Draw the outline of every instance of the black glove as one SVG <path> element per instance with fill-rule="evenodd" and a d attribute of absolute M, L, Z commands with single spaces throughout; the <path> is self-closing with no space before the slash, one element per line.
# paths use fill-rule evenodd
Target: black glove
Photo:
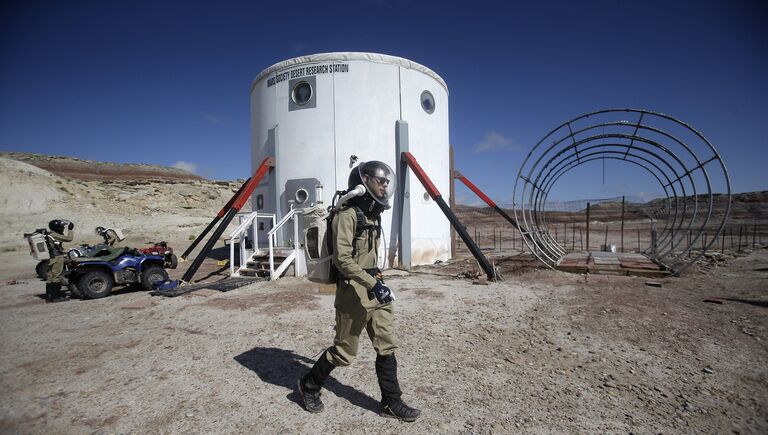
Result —
<path fill-rule="evenodd" d="M 377 300 L 381 304 L 387 304 L 393 302 L 395 298 L 394 292 L 387 286 L 381 283 L 381 281 L 377 281 L 375 286 L 371 290 Z"/>

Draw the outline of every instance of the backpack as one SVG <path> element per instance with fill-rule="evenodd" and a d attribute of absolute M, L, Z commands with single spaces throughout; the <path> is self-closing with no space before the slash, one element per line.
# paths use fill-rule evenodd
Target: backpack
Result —
<path fill-rule="evenodd" d="M 303 215 L 305 261 L 307 270 L 307 278 L 311 281 L 326 284 L 334 283 L 343 278 L 333 263 L 333 239 L 332 220 L 339 211 L 349 208 L 355 208 L 356 218 L 355 236 L 353 242 L 353 257 L 357 251 L 356 240 L 365 230 L 376 230 L 380 234 L 381 229 L 379 217 L 376 224 L 365 224 L 365 215 L 359 207 L 343 205 L 340 209 L 333 204 L 327 208 L 319 205 L 306 210 Z M 339 196 L 346 192 L 336 192 L 333 202 Z"/>

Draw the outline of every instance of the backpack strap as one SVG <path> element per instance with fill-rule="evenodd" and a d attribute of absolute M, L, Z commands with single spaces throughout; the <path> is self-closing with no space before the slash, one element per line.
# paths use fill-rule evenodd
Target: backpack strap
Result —
<path fill-rule="evenodd" d="M 355 205 L 352 205 L 356 213 L 356 219 L 355 236 L 353 240 L 353 248 L 352 255 L 355 256 L 357 252 L 357 248 L 356 241 L 359 236 L 362 235 L 364 231 L 369 230 L 369 248 L 373 247 L 373 232 L 375 229 L 376 233 L 375 238 L 378 238 L 381 234 L 381 217 L 377 216 L 375 224 L 366 224 L 365 215 L 361 208 Z"/>
<path fill-rule="evenodd" d="M 365 217 L 363 211 L 357 206 L 353 206 L 356 213 L 356 218 L 355 237 L 359 237 L 365 229 Z"/>
<path fill-rule="evenodd" d="M 327 218 L 328 222 L 327 226 L 328 230 L 327 242 L 329 255 L 333 253 L 332 232 L 332 221 L 335 215 L 340 211 L 349 208 L 354 208 L 356 216 L 355 232 L 352 242 L 352 256 L 354 257 L 357 253 L 357 238 L 361 236 L 365 230 L 376 231 L 376 239 L 381 235 L 381 217 L 378 216 L 375 224 L 366 224 L 365 214 L 358 206 L 354 205 L 348 206 L 344 205 L 339 209 L 333 208 L 330 212 Z M 372 242 L 369 242 L 369 246 L 372 246 Z"/>

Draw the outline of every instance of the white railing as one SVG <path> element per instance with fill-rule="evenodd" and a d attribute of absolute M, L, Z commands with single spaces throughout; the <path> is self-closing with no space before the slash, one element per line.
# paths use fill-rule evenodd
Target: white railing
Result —
<path fill-rule="evenodd" d="M 254 227 L 258 219 L 270 219 L 273 227 L 267 232 L 270 273 L 270 280 L 274 280 L 281 276 L 290 265 L 295 261 L 294 271 L 296 276 L 302 276 L 306 274 L 305 265 L 301 251 L 301 243 L 299 237 L 299 217 L 302 211 L 295 209 L 291 209 L 279 222 L 275 223 L 275 215 L 271 214 L 254 212 L 247 215 L 230 235 L 230 276 L 235 277 L 241 276 L 240 272 L 247 267 L 247 263 L 253 254 L 260 251 L 257 231 L 253 231 L 253 250 L 246 249 L 245 239 L 250 229 Z M 275 270 L 274 251 L 278 248 L 277 239 L 278 232 L 289 220 L 293 220 L 293 250 L 281 263 Z M 235 254 L 234 241 L 237 237 L 239 241 L 240 267 L 235 271 Z"/>
<path fill-rule="evenodd" d="M 269 250 L 270 280 L 276 280 L 290 265 L 295 260 L 294 272 L 296 276 L 301 276 L 306 274 L 304 263 L 301 260 L 301 245 L 299 237 L 299 221 L 298 217 L 302 212 L 298 209 L 292 209 L 268 232 Z M 293 252 L 287 257 L 283 261 L 276 270 L 274 266 L 274 248 L 277 242 L 276 234 L 289 220 L 293 220 Z"/>
<path fill-rule="evenodd" d="M 253 212 L 242 218 L 239 225 L 230 235 L 230 276 L 235 277 L 240 276 L 240 271 L 247 267 L 247 261 L 255 252 L 259 251 L 257 230 L 253 232 L 253 250 L 247 249 L 245 241 L 249 230 L 254 227 L 258 219 L 268 219 L 272 221 L 272 227 L 275 228 L 275 214 Z M 235 270 L 235 242 L 236 238 L 239 242 L 239 252 L 240 264 L 239 268 Z"/>

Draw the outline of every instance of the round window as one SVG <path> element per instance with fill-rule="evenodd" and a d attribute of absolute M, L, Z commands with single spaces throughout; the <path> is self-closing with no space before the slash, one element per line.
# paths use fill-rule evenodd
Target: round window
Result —
<path fill-rule="evenodd" d="M 295 194 L 295 199 L 298 204 L 302 204 L 306 202 L 308 198 L 308 194 L 307 190 L 306 190 L 302 188 L 302 189 L 297 190 Z"/>
<path fill-rule="evenodd" d="M 426 90 L 421 93 L 420 101 L 421 99 L 421 105 L 424 111 L 431 115 L 435 111 L 435 103 L 433 95 L 428 91 Z"/>
<path fill-rule="evenodd" d="M 312 97 L 312 87 L 307 81 L 303 81 L 296 84 L 293 89 L 292 94 L 292 99 L 295 104 L 302 106 L 308 103 Z"/>
<path fill-rule="evenodd" d="M 423 200 L 425 201 L 429 201 L 430 199 L 430 194 L 428 192 L 424 192 L 423 196 Z"/>

